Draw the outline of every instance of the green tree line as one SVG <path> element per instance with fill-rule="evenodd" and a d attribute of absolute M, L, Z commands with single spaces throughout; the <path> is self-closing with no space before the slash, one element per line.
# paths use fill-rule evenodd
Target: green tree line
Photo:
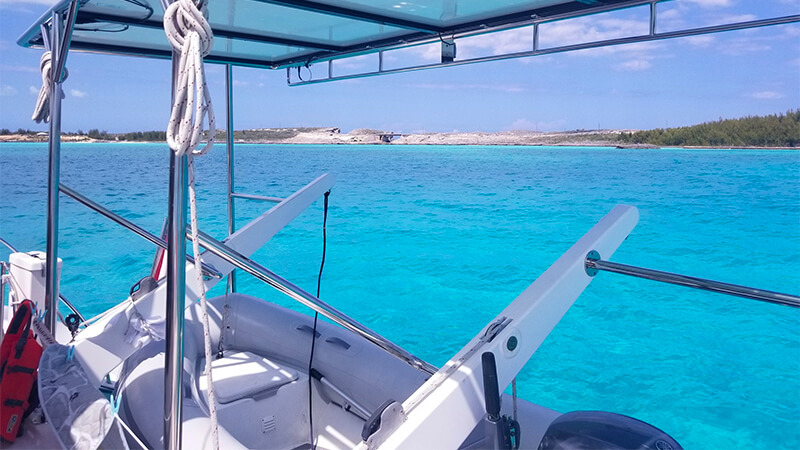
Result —
<path fill-rule="evenodd" d="M 685 127 L 647 130 L 620 134 L 620 141 L 633 144 L 649 144 L 661 146 L 709 146 L 752 147 L 800 147 L 800 110 L 790 110 L 785 114 L 778 114 L 763 116 L 750 116 L 738 119 L 722 119 L 693 126 Z"/>

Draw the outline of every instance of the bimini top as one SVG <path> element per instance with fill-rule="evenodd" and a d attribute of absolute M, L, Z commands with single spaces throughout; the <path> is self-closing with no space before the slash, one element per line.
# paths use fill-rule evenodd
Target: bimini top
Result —
<path fill-rule="evenodd" d="M 415 45 L 471 34 L 488 33 L 530 24 L 534 21 L 555 20 L 650 3 L 642 0 L 212 0 L 208 6 L 209 20 L 215 36 L 213 49 L 205 61 L 277 69 Z M 171 48 L 162 29 L 163 4 L 152 0 L 80 0 L 70 50 L 166 58 L 171 57 Z M 49 24 L 52 12 L 69 9 L 70 0 L 63 0 L 34 24 L 17 42 L 26 47 L 44 47 L 41 27 Z"/>

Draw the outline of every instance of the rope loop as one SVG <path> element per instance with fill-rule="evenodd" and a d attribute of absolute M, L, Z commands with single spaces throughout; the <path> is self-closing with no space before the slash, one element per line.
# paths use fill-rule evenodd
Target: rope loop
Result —
<path fill-rule="evenodd" d="M 206 154 L 213 145 L 216 131 L 214 115 L 210 95 L 208 91 L 202 58 L 210 52 L 213 42 L 213 35 L 209 24 L 204 15 L 192 0 L 178 0 L 170 5 L 164 15 L 164 26 L 167 37 L 175 51 L 179 53 L 179 73 L 176 81 L 174 102 L 167 130 L 167 140 L 169 147 L 179 155 L 190 153 L 197 156 Z M 199 149 L 203 134 L 203 121 L 207 114 L 208 120 L 208 139 L 206 145 Z"/>
<path fill-rule="evenodd" d="M 177 0 L 168 7 L 164 16 L 164 25 L 168 40 L 176 51 L 181 51 L 184 46 L 187 39 L 192 33 L 196 33 L 199 38 L 201 57 L 207 56 L 211 49 L 213 42 L 213 33 L 204 14 L 192 0 Z M 205 4 L 203 0 L 199 0 L 198 4 L 205 10 Z"/>
<path fill-rule="evenodd" d="M 168 7 L 164 16 L 164 27 L 167 37 L 173 48 L 179 55 L 172 110 L 167 130 L 167 142 L 171 149 L 179 156 L 187 155 L 190 214 L 192 243 L 195 265 L 196 281 L 199 289 L 204 335 L 205 375 L 208 381 L 208 409 L 211 422 L 211 441 L 214 449 L 219 449 L 217 412 L 212 371 L 211 341 L 208 308 L 206 298 L 206 288 L 202 273 L 202 262 L 198 237 L 199 233 L 194 157 L 206 154 L 213 145 L 216 131 L 213 109 L 204 71 L 203 58 L 211 51 L 213 40 L 212 31 L 201 9 L 205 9 L 205 0 L 198 0 L 197 6 L 192 0 L 177 0 Z M 208 139 L 206 145 L 199 149 L 203 134 L 202 125 L 207 113 L 208 120 Z"/>
<path fill-rule="evenodd" d="M 52 51 L 45 51 L 40 60 L 40 67 L 42 82 L 42 86 L 39 93 L 32 118 L 36 123 L 49 122 L 50 116 L 50 101 L 52 74 Z M 68 72 L 65 66 L 63 73 L 62 82 L 68 77 Z M 61 98 L 64 99 L 64 94 L 61 90 Z"/>

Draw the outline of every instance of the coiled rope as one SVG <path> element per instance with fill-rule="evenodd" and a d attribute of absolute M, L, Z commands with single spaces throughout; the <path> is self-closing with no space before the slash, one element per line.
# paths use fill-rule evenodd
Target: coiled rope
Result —
<path fill-rule="evenodd" d="M 40 60 L 40 69 L 42 81 L 42 86 L 39 92 L 32 118 L 36 123 L 49 122 L 50 116 L 50 102 L 52 71 L 52 51 L 46 51 L 42 56 Z M 68 77 L 68 70 L 64 67 L 62 81 Z M 64 94 L 62 90 L 60 94 L 63 100 Z"/>
<path fill-rule="evenodd" d="M 179 71 L 176 82 L 172 110 L 167 130 L 167 143 L 177 156 L 187 155 L 192 244 L 203 319 L 205 362 L 205 374 L 207 378 L 209 415 L 212 422 L 211 432 L 213 449 L 219 448 L 217 415 L 212 373 L 211 339 L 205 288 L 202 272 L 202 264 L 199 246 L 194 164 L 194 157 L 208 153 L 213 145 L 216 132 L 212 105 L 205 78 L 203 59 L 211 50 L 213 39 L 212 31 L 201 9 L 205 9 L 205 0 L 199 0 L 197 5 L 191 0 L 177 0 L 168 7 L 164 16 L 164 26 L 167 37 L 175 51 L 179 53 Z M 198 149 L 203 137 L 203 120 L 208 117 L 208 139 L 204 146 Z"/>

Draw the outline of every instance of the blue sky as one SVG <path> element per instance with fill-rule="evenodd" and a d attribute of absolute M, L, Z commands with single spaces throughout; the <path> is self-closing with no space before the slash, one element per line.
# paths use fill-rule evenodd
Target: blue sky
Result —
<path fill-rule="evenodd" d="M 448 68 L 301 87 L 286 87 L 285 72 L 235 68 L 235 128 L 310 126 L 336 126 L 346 131 L 364 127 L 404 132 L 425 131 L 499 131 L 515 129 L 556 130 L 607 128 L 647 128 L 689 125 L 718 119 L 777 113 L 800 107 L 800 25 L 786 25 L 759 29 Z M 72 131 L 96 128 L 113 132 L 164 129 L 168 120 L 170 66 L 168 61 L 74 53 L 68 59 L 70 75 L 65 84 L 63 129 Z M 49 0 L 0 1 L 0 128 L 47 129 L 29 120 L 41 81 L 37 66 L 42 51 L 18 47 L 15 40 L 48 8 Z M 659 31 L 800 13 L 800 0 L 676 0 L 659 5 Z M 542 26 L 541 47 L 644 32 L 647 25 L 645 9 L 638 8 L 587 20 L 565 21 Z M 458 57 L 466 57 L 527 49 L 530 45 L 530 29 L 507 32 L 488 39 L 459 43 Z M 207 65 L 207 71 L 220 122 L 224 124 L 224 71 L 221 66 Z M 409 61 L 429 62 L 438 57 L 437 48 L 420 47 L 386 56 L 388 65 Z M 361 57 L 339 63 L 335 68 L 343 72 L 375 67 L 375 57 Z"/>

